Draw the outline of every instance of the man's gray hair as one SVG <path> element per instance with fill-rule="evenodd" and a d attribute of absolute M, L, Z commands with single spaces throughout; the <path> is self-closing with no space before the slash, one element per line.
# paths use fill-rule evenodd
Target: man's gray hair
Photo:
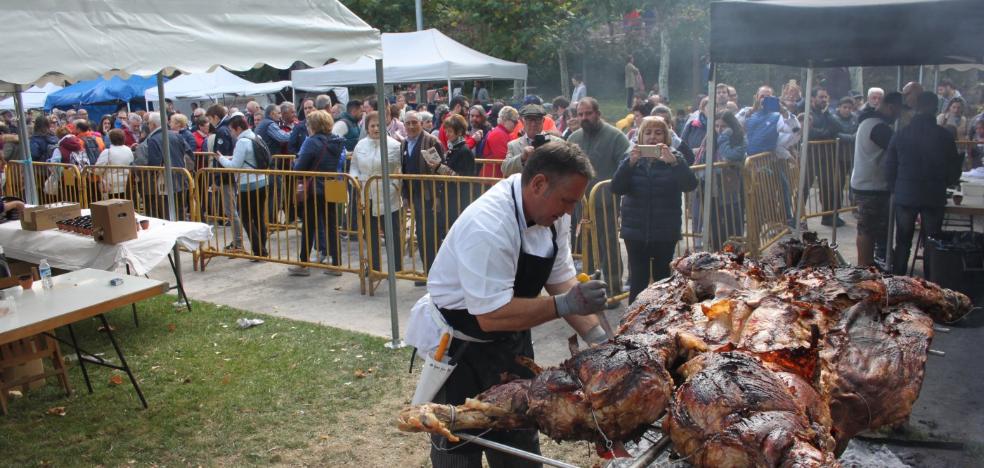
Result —
<path fill-rule="evenodd" d="M 868 89 L 867 95 L 869 98 L 874 94 L 880 94 L 884 96 L 885 94 L 884 90 L 882 88 L 876 87 L 872 87 Z"/>
<path fill-rule="evenodd" d="M 160 116 L 160 112 L 148 112 L 146 115 L 147 120 L 147 124 L 150 126 L 151 130 L 161 127 Z"/>
<path fill-rule="evenodd" d="M 652 110 L 650 114 L 652 116 L 656 116 L 661 114 L 672 115 L 672 111 L 668 106 L 660 104 L 660 105 L 655 106 Z"/>
<path fill-rule="evenodd" d="M 412 111 L 407 111 L 404 115 L 403 121 L 406 122 L 413 120 L 417 121 L 421 121 L 421 117 L 419 113 L 416 111 L 414 111 L 410 110 Z"/>
<path fill-rule="evenodd" d="M 421 121 L 422 122 L 429 121 L 433 121 L 434 117 L 435 116 L 431 113 L 427 111 L 421 111 L 417 113 Z"/>
<path fill-rule="evenodd" d="M 282 113 L 288 111 L 286 110 L 294 111 L 295 107 L 293 103 L 289 101 L 284 101 L 284 102 L 280 104 L 280 110 Z"/>
<path fill-rule="evenodd" d="M 316 97 L 314 103 L 315 109 L 320 110 L 324 110 L 329 111 L 332 105 L 332 101 L 330 96 L 326 94 L 322 94 L 317 96 Z"/>
<path fill-rule="evenodd" d="M 270 118 L 271 118 L 272 113 L 276 111 L 279 111 L 279 107 L 275 104 L 270 104 L 265 108 L 264 113 L 264 117 L 269 119 Z"/>

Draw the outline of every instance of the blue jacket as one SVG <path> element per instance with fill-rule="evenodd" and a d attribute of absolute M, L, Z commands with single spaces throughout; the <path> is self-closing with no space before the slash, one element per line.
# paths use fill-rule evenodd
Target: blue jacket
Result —
<path fill-rule="evenodd" d="M 293 164 L 293 171 L 326 172 L 337 172 L 344 150 L 344 140 L 336 135 L 317 134 L 306 138 Z M 324 179 L 315 177 L 315 194 L 321 196 L 324 192 Z"/>
<path fill-rule="evenodd" d="M 176 132 L 167 131 L 170 148 L 170 157 L 172 168 L 185 168 L 184 156 L 193 157 L 192 153 L 183 140 Z M 147 166 L 164 166 L 163 156 L 162 139 L 161 135 L 166 132 L 159 128 L 150 135 L 147 141 Z M 187 189 L 186 179 L 177 174 L 173 174 L 174 186 L 175 191 L 182 191 Z"/>
<path fill-rule="evenodd" d="M 187 147 L 191 152 L 196 152 L 200 149 L 197 148 L 197 142 L 194 137 L 193 132 L 186 128 L 185 128 L 177 132 L 182 139 Z"/>
<path fill-rule="evenodd" d="M 29 145 L 32 161 L 37 162 L 46 162 L 50 157 L 53 150 L 58 144 L 58 139 L 53 135 L 47 134 L 49 135 L 34 135 L 29 138 Z"/>
<path fill-rule="evenodd" d="M 231 156 L 235 145 L 235 141 L 232 136 L 229 127 L 229 117 L 227 116 L 221 120 L 215 130 L 216 135 L 214 147 L 214 151 L 219 154 L 226 156 Z"/>
<path fill-rule="evenodd" d="M 306 121 L 302 120 L 293 127 L 290 133 L 288 143 L 288 153 L 296 155 L 300 150 L 307 136 L 307 132 Z"/>
<path fill-rule="evenodd" d="M 951 134 L 945 129 L 937 124 L 934 115 L 917 114 L 912 119 L 909 125 L 903 128 L 892 138 L 885 156 L 885 171 L 890 191 L 894 192 L 894 204 L 910 207 L 943 207 L 946 203 L 946 187 L 957 183 L 961 174 L 962 158 L 957 151 L 955 142 Z"/>
<path fill-rule="evenodd" d="M 281 144 L 289 142 L 290 134 L 282 130 L 277 123 L 268 118 L 264 118 L 253 130 L 256 136 L 260 137 L 270 150 L 272 155 L 281 153 Z"/>
<path fill-rule="evenodd" d="M 755 154 L 775 151 L 777 144 L 779 135 L 777 125 L 781 115 L 777 112 L 768 112 L 763 109 L 748 116 L 745 123 L 746 132 L 747 150 L 747 154 Z"/>
<path fill-rule="evenodd" d="M 674 151 L 678 164 L 672 166 L 657 160 L 641 158 L 634 167 L 629 164 L 630 157 L 624 158 L 619 164 L 610 183 L 612 192 L 621 196 L 621 237 L 626 240 L 645 241 L 676 241 L 681 239 L 682 193 L 693 191 L 698 185 L 697 178 L 679 153 Z"/>
<path fill-rule="evenodd" d="M 686 124 L 680 138 L 691 148 L 699 148 L 703 145 L 707 129 L 707 118 L 700 112 L 698 119 L 692 119 Z"/>

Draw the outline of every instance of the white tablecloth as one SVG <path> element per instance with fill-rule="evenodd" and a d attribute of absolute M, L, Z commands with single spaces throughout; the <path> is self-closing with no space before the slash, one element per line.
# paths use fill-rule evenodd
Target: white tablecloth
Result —
<path fill-rule="evenodd" d="M 208 241 L 213 236 L 211 227 L 203 223 L 191 222 L 173 222 L 137 215 L 137 220 L 150 219 L 150 229 L 138 231 L 138 238 L 115 245 L 109 245 L 96 242 L 93 238 L 58 230 L 26 231 L 22 229 L 19 221 L 9 221 L 0 225 L 0 242 L 7 257 L 34 263 L 46 259 L 53 268 L 72 270 L 90 268 L 111 271 L 121 271 L 129 264 L 132 274 L 145 275 L 166 258 L 176 243 L 190 250 L 198 249 L 198 243 Z M 82 210 L 82 215 L 88 215 L 90 210 Z"/>

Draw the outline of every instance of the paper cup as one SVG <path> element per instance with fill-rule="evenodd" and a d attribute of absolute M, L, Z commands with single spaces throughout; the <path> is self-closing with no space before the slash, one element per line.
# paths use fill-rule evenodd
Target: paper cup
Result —
<path fill-rule="evenodd" d="M 434 360 L 432 356 L 426 356 L 425 360 L 421 373 L 411 404 L 418 405 L 431 402 L 453 371 L 456 366 L 447 364 L 448 357 L 443 358 L 443 362 L 438 362 Z"/>

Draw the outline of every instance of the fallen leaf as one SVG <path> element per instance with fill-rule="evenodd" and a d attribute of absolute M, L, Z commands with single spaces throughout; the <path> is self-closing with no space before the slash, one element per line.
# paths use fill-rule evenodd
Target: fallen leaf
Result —
<path fill-rule="evenodd" d="M 326 435 L 323 434 L 318 437 L 322 440 L 329 440 L 330 438 L 330 436 Z"/>
<path fill-rule="evenodd" d="M 52 407 L 47 410 L 47 414 L 52 415 L 60 416 L 64 416 L 66 415 L 66 411 L 65 407 Z"/>
<path fill-rule="evenodd" d="M 229 374 L 225 374 L 222 380 L 222 384 L 225 385 L 229 384 L 231 381 L 231 377 Z"/>
<path fill-rule="evenodd" d="M 362 378 L 366 377 L 367 373 L 361 369 L 356 369 L 354 372 L 354 376 L 357 378 Z"/>
<path fill-rule="evenodd" d="M 118 374 L 113 374 L 109 380 L 109 384 L 112 385 L 116 386 L 117 385 L 121 385 L 123 382 L 122 376 Z"/>
<path fill-rule="evenodd" d="M 167 325 L 167 327 L 169 332 L 174 332 L 176 328 L 176 325 L 172 323 L 171 323 Z"/>
<path fill-rule="evenodd" d="M 278 333 L 273 333 L 275 334 L 271 335 L 270 339 L 273 339 L 277 337 L 278 335 Z"/>

